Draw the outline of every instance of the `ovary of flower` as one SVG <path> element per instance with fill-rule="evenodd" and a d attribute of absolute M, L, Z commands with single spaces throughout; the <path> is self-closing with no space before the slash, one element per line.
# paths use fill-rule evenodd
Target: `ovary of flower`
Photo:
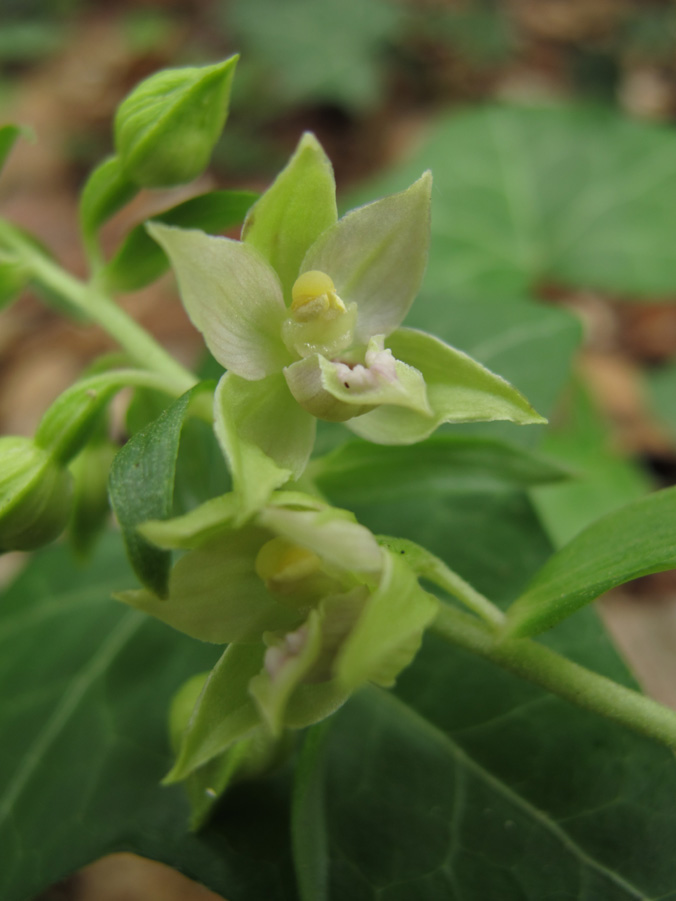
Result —
<path fill-rule="evenodd" d="M 304 625 L 294 632 L 288 633 L 284 636 L 281 644 L 272 646 L 267 649 L 264 656 L 264 668 L 273 680 L 276 677 L 290 659 L 297 656 L 303 649 L 307 640 L 308 634 L 308 628 Z"/>

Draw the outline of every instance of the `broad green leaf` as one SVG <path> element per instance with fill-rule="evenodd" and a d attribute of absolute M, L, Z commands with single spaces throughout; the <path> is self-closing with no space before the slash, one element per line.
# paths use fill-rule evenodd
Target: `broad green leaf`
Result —
<path fill-rule="evenodd" d="M 151 424 L 133 436 L 117 454 L 110 471 L 109 489 L 112 506 L 122 530 L 129 558 L 141 583 L 161 598 L 167 596 L 171 554 L 153 546 L 135 531 L 137 526 L 150 519 L 166 519 L 171 515 L 176 464 L 181 430 L 191 398 L 200 390 L 199 386 L 178 399 Z"/>
<path fill-rule="evenodd" d="M 560 482 L 570 478 L 570 471 L 545 457 L 496 440 L 469 436 L 437 435 L 417 445 L 385 447 L 361 441 L 347 442 L 330 453 L 311 462 L 308 473 L 320 489 L 329 493 L 338 490 L 345 504 L 375 502 L 388 498 L 400 501 L 417 496 L 421 490 L 456 493 L 474 490 L 492 491 L 509 486 L 518 487 Z"/>
<path fill-rule="evenodd" d="M 91 567 L 76 566 L 63 548 L 51 549 L 33 563 L 0 600 L 0 732 L 3 737 L 0 747 L 0 895 L 4 901 L 27 901 L 89 862 L 123 848 L 166 863 L 233 899 L 296 901 L 287 830 L 287 787 L 280 781 L 234 788 L 225 817 L 215 816 L 204 836 L 194 836 L 187 831 L 189 811 L 183 788 L 159 785 L 172 759 L 167 733 L 167 713 L 171 697 L 186 679 L 215 665 L 219 649 L 187 638 L 109 599 L 111 594 L 132 578 L 118 537 L 111 535 L 99 547 Z"/>
<path fill-rule="evenodd" d="M 409 444 L 425 439 L 442 423 L 489 421 L 500 419 L 522 424 L 538 424 L 546 422 L 514 387 L 462 352 L 425 333 L 409 329 L 399 329 L 387 339 L 387 344 L 396 358 L 418 369 L 425 379 L 428 401 L 434 415 L 425 415 L 413 410 L 390 406 L 382 407 L 349 422 L 349 428 L 362 438 L 383 444 Z"/>
<path fill-rule="evenodd" d="M 676 136 L 663 126 L 635 122 L 606 109 L 566 107 L 544 108 L 503 106 L 460 113 L 444 119 L 429 140 L 406 166 L 368 186 L 370 197 L 401 188 L 424 167 L 435 173 L 435 200 L 432 218 L 432 243 L 425 290 L 454 297 L 515 299 L 532 293 L 545 282 L 598 288 L 625 296 L 663 298 L 671 295 L 676 287 L 676 253 L 670 236 L 676 231 Z"/>
<path fill-rule="evenodd" d="M 326 845 L 326 824 L 324 815 L 325 793 L 325 742 L 333 722 L 327 720 L 308 730 L 296 766 L 291 824 L 294 853 L 297 864 L 297 876 L 300 901 L 326 901 L 327 887 L 329 864 Z"/>
<path fill-rule="evenodd" d="M 428 260 L 432 177 L 428 170 L 405 190 L 377 200 L 349 212 L 334 225 L 326 230 L 310 248 L 302 263 L 302 271 L 316 270 L 327 273 L 334 282 L 337 293 L 345 303 L 357 302 L 356 338 L 358 342 L 365 343 L 374 335 L 388 335 L 401 324 L 419 291 Z"/>
<path fill-rule="evenodd" d="M 271 186 L 249 212 L 242 231 L 242 239 L 258 250 L 278 274 L 286 301 L 290 304 L 292 287 L 300 272 L 303 259 L 308 249 L 324 230 L 336 222 L 337 216 L 333 171 L 330 162 L 313 134 L 305 133 L 293 156 Z"/>
<path fill-rule="evenodd" d="M 114 256 L 103 268 L 99 275 L 107 289 L 113 292 L 135 291 L 156 280 L 169 268 L 169 261 L 161 248 L 148 234 L 142 223 L 131 230 Z M 151 220 L 185 228 L 198 228 L 210 234 L 218 234 L 242 222 L 247 211 L 258 195 L 247 191 L 223 191 L 210 192 L 190 199 L 170 209 L 153 216 Z"/>
<path fill-rule="evenodd" d="M 276 275 L 257 251 L 248 245 L 227 238 L 211 236 L 194 229 L 186 230 L 151 222 L 145 227 L 170 258 L 178 283 L 183 303 L 195 327 L 203 333 L 206 343 L 216 360 L 232 372 L 246 379 L 259 380 L 280 370 L 291 359 L 281 339 L 281 329 L 286 313 L 280 285 Z"/>
<path fill-rule="evenodd" d="M 382 0 L 325 0 L 319 6 L 311 0 L 286 0 L 283 5 L 270 3 L 265 0 L 237 0 L 225 9 L 226 24 L 236 33 L 246 51 L 245 58 L 267 73 L 266 86 L 273 96 L 288 104 L 334 103 L 356 112 L 363 112 L 377 104 L 383 92 L 382 52 L 397 35 L 402 19 L 398 8 Z"/>
<path fill-rule="evenodd" d="M 613 587 L 647 574 L 676 568 L 676 488 L 670 488 L 647 496 L 601 518 L 575 537 L 548 561 L 509 610 L 506 631 L 512 636 L 528 636 L 544 631 Z"/>
<path fill-rule="evenodd" d="M 112 156 L 103 161 L 89 176 L 81 194 L 79 211 L 80 225 L 84 240 L 91 253 L 95 251 L 97 246 L 96 235 L 101 226 L 134 197 L 139 188 L 131 182 L 123 171 L 119 158 Z"/>
<path fill-rule="evenodd" d="M 315 800 L 297 806 L 293 840 L 303 901 L 319 901 L 323 885 L 327 897 L 434 901 L 458 890 L 468 901 L 541 901 L 555 884 L 561 901 L 577 901 L 581 897 L 628 901 L 675 894 L 676 776 L 673 754 L 430 637 L 414 663 L 398 678 L 397 698 L 373 689 L 355 697 L 327 725 L 327 758 L 321 746 L 300 772 Z M 74 570 L 60 551 L 46 553 L 5 596 L 0 607 L 0 638 L 6 642 L 0 673 L 0 841 L 11 865 L 0 868 L 2 901 L 24 901 L 82 865 L 121 847 L 173 865 L 233 901 L 299 901 L 289 861 L 288 769 L 276 780 L 233 788 L 200 836 L 186 833 L 187 806 L 181 787 L 161 788 L 157 783 L 170 763 L 165 720 L 169 698 L 188 676 L 214 665 L 213 647 L 190 641 L 105 599 L 128 579 L 121 554 L 107 542 L 91 571 Z M 427 535 L 446 548 L 447 560 L 484 591 L 494 582 L 506 596 L 547 556 L 546 538 L 515 501 L 498 498 L 476 518 L 485 527 L 484 557 L 473 558 L 477 537 L 469 512 L 430 492 Z M 580 662 L 621 681 L 630 680 L 589 609 L 560 626 L 547 641 Z M 408 504 L 371 514 L 386 515 L 390 531 L 416 530 Z M 64 809 L 79 813 L 64 827 Z M 526 545 L 530 556 L 511 553 Z"/>
<path fill-rule="evenodd" d="M 231 84 L 238 57 L 234 56 L 223 62 L 210 66 L 169 69 L 155 73 L 138 85 L 119 106 L 115 118 L 115 145 L 125 175 L 136 184 L 146 187 L 170 186 L 190 181 L 199 176 L 208 164 L 213 148 L 221 134 L 227 115 Z"/>
<path fill-rule="evenodd" d="M 261 509 L 267 501 L 271 493 L 292 478 L 298 478 L 303 471 L 312 449 L 316 420 L 301 408 L 291 395 L 281 374 L 275 374 L 256 382 L 249 382 L 231 373 L 226 373 L 219 383 L 215 398 L 215 430 L 232 474 L 234 490 L 240 497 L 240 516 L 242 520 Z"/>
<path fill-rule="evenodd" d="M 8 124 L 0 127 L 0 170 L 1 170 L 16 141 L 21 134 L 22 130 L 19 126 Z"/>
<path fill-rule="evenodd" d="M 534 504 L 555 546 L 559 549 L 594 520 L 646 494 L 651 488 L 650 480 L 644 470 L 618 452 L 613 446 L 610 426 L 580 384 L 573 384 L 569 390 L 554 419 L 553 426 L 546 432 L 539 449 L 561 464 L 570 468 L 573 477 L 563 484 L 538 486 L 532 490 L 531 495 Z"/>

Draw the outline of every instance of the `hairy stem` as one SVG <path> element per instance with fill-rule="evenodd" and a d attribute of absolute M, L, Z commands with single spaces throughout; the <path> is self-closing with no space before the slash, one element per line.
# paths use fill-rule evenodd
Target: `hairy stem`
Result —
<path fill-rule="evenodd" d="M 676 712 L 641 694 L 583 667 L 530 639 L 501 639 L 490 626 L 446 604 L 442 604 L 437 618 L 431 627 L 434 632 L 446 640 L 469 650 L 500 665 L 505 669 L 542 687 L 586 709 L 622 724 L 676 750 Z"/>

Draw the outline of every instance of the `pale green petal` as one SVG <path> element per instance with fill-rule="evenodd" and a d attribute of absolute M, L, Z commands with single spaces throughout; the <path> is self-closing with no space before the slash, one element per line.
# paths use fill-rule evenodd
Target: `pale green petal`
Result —
<path fill-rule="evenodd" d="M 363 344 L 373 335 L 390 333 L 401 324 L 419 290 L 427 262 L 430 234 L 430 215 L 431 173 L 427 172 L 404 192 L 389 196 L 348 213 L 322 235 L 309 250 L 301 266 L 302 271 L 321 270 L 332 278 L 338 294 L 345 303 L 356 302 L 358 306 L 356 341 Z"/>
<path fill-rule="evenodd" d="M 258 517 L 259 523 L 277 534 L 313 551 L 327 563 L 349 572 L 376 573 L 382 568 L 383 554 L 371 531 L 354 521 L 353 514 L 330 506 L 320 512 L 292 510 L 269 506 Z"/>
<path fill-rule="evenodd" d="M 284 636 L 272 642 L 265 655 L 265 665 L 262 671 L 251 680 L 249 687 L 250 693 L 256 703 L 262 718 L 274 736 L 279 736 L 283 730 L 285 709 L 292 694 L 303 679 L 307 676 L 319 657 L 321 649 L 321 630 L 320 615 L 317 610 L 313 610 L 304 624 L 290 636 Z M 297 638 L 298 647 L 289 646 L 289 638 Z"/>
<path fill-rule="evenodd" d="M 442 423 L 506 420 L 521 424 L 538 424 L 546 422 L 514 387 L 499 376 L 491 372 L 466 354 L 423 332 L 410 329 L 399 329 L 386 340 L 396 358 L 406 361 L 421 372 L 427 385 L 427 396 L 433 412 L 432 417 L 421 415 L 413 411 L 391 406 L 382 407 L 348 423 L 348 428 L 364 439 L 382 444 L 411 444 L 425 439 Z"/>
<path fill-rule="evenodd" d="M 186 554 L 177 561 L 170 574 L 168 600 L 162 600 L 145 590 L 123 592 L 116 595 L 118 599 L 161 620 L 179 631 L 201 640 L 216 643 L 260 641 L 263 632 L 292 628 L 299 623 L 298 614 L 276 602 L 255 572 L 255 560 L 260 547 L 271 536 L 262 529 L 249 526 L 237 531 L 227 533 Z"/>
<path fill-rule="evenodd" d="M 428 418 L 433 413 L 427 401 L 425 381 L 419 371 L 393 358 L 389 351 L 377 350 L 377 339 L 371 339 L 366 357 L 366 365 L 358 364 L 349 366 L 345 363 L 328 360 L 320 354 L 315 354 L 285 368 L 284 375 L 294 397 L 303 408 L 318 418 L 331 421 L 344 421 L 363 414 L 383 404 L 400 406 L 414 410 Z M 368 365 L 369 352 L 373 352 L 377 358 L 372 365 Z M 378 364 L 378 356 L 384 360 L 384 364 Z"/>
<path fill-rule="evenodd" d="M 312 134 L 306 133 L 301 139 L 293 156 L 271 186 L 249 211 L 242 232 L 242 240 L 259 250 L 276 271 L 280 279 L 286 299 L 290 303 L 291 289 L 300 271 L 301 263 L 308 249 L 324 230 L 336 222 L 337 216 L 333 172 L 331 164 L 317 140 Z"/>
<path fill-rule="evenodd" d="M 262 667 L 265 648 L 262 643 L 254 645 L 232 645 L 228 647 L 210 674 L 183 735 L 181 746 L 174 765 L 163 781 L 169 783 L 180 781 L 196 769 L 223 752 L 236 741 L 251 733 L 260 723 L 260 716 L 248 690 L 249 681 Z"/>
<path fill-rule="evenodd" d="M 289 360 L 289 354 L 281 339 L 282 322 L 287 315 L 278 278 L 273 270 L 253 247 L 222 237 L 214 237 L 197 230 L 186 230 L 153 222 L 145 227 L 168 255 L 177 279 L 183 303 L 193 323 L 202 334 L 213 356 L 226 368 L 246 379 L 257 380 L 280 370 Z"/>
<path fill-rule="evenodd" d="M 346 689 L 353 690 L 369 680 L 391 686 L 400 671 L 413 659 L 421 640 L 423 632 L 436 615 L 438 600 L 420 588 L 412 571 L 399 556 L 385 552 L 385 566 L 380 584 L 369 600 L 359 620 L 343 645 L 336 662 L 335 673 L 338 680 Z"/>
<path fill-rule="evenodd" d="M 313 447 L 316 424 L 314 418 L 302 409 L 292 397 L 281 373 L 256 382 L 249 382 L 231 373 L 227 373 L 220 381 L 215 393 L 215 432 L 226 456 L 233 479 L 234 489 L 240 499 L 240 522 L 250 516 L 266 504 L 273 490 L 280 487 L 291 478 L 297 478 L 302 474 Z"/>
<path fill-rule="evenodd" d="M 151 520 L 137 527 L 137 531 L 150 542 L 164 549 L 190 549 L 199 547 L 209 540 L 225 530 L 234 526 L 238 518 L 240 507 L 239 499 L 232 492 L 209 500 L 184 515 L 167 520 Z"/>

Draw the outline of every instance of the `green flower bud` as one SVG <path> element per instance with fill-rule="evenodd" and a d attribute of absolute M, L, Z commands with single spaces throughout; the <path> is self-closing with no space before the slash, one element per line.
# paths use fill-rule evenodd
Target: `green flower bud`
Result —
<path fill-rule="evenodd" d="M 48 452 L 36 446 L 30 438 L 9 436 L 0 438 L 0 551 L 17 550 L 29 550 L 42 546 L 57 537 L 68 521 L 70 510 L 71 477 L 68 471 L 54 462 Z"/>
<path fill-rule="evenodd" d="M 136 184 L 146 187 L 162 187 L 190 182 L 204 171 L 225 123 L 233 74 L 238 57 L 234 56 L 224 62 L 212 66 L 171 69 L 158 72 L 140 83 L 121 104 L 115 117 L 115 144 L 125 175 Z"/>

